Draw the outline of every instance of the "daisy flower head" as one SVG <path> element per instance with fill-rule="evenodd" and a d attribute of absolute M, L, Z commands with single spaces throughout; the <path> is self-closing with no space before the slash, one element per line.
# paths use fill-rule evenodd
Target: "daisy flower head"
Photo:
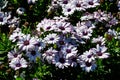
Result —
<path fill-rule="evenodd" d="M 87 62 L 91 62 L 95 60 L 94 54 L 93 54 L 91 50 L 92 50 L 92 49 L 88 51 L 86 51 L 80 56 L 83 61 Z"/>
<path fill-rule="evenodd" d="M 5 12 L 1 12 L 0 10 L 0 25 L 4 25 L 7 24 L 9 18 L 10 20 L 11 17 L 11 13 L 9 12 L 10 13 Z"/>
<path fill-rule="evenodd" d="M 85 11 L 86 6 L 84 5 L 86 5 L 84 1 L 82 0 L 74 0 L 71 2 L 74 6 L 75 4 L 75 9 L 79 11 L 83 11 L 84 10 Z"/>
<path fill-rule="evenodd" d="M 25 49 L 27 51 L 35 48 L 35 44 L 37 44 L 38 43 L 36 38 L 32 37 L 31 38 L 29 33 L 28 35 L 24 35 L 22 39 L 21 40 L 17 42 L 17 44 L 19 48 L 20 49 L 24 51 Z"/>
<path fill-rule="evenodd" d="M 55 59 L 54 63 L 56 67 L 63 69 L 68 67 L 69 65 L 70 67 L 70 64 L 66 58 L 65 58 L 63 54 L 59 53 L 55 58 Z"/>
<path fill-rule="evenodd" d="M 85 1 L 87 5 L 86 7 L 89 8 L 93 8 L 99 5 L 100 5 L 99 0 L 85 0 Z"/>
<path fill-rule="evenodd" d="M 12 59 L 12 60 L 9 64 L 9 66 L 15 70 L 17 70 L 21 68 L 26 68 L 27 66 L 27 61 L 23 58 L 16 58 Z"/>
<path fill-rule="evenodd" d="M 53 20 L 47 19 L 45 19 L 41 21 L 37 26 L 37 31 L 41 31 L 41 29 L 44 31 L 51 31 L 55 29 L 56 25 L 55 26 L 55 21 Z"/>
<path fill-rule="evenodd" d="M 53 33 L 52 34 L 48 34 L 44 39 L 45 42 L 49 44 L 54 44 L 58 42 L 60 38 L 57 34 Z"/>
<path fill-rule="evenodd" d="M 60 5 L 60 6 L 64 7 L 72 1 L 70 0 L 58 0 Z"/>
<path fill-rule="evenodd" d="M 58 21 L 57 23 L 56 21 L 56 30 L 54 31 L 58 32 L 62 32 L 63 34 L 70 33 L 72 30 L 72 25 L 70 23 L 62 21 Z"/>
<path fill-rule="evenodd" d="M 67 59 L 71 57 L 72 56 L 76 55 L 78 51 L 77 49 L 78 48 L 74 46 L 69 44 L 64 45 L 66 46 L 61 47 L 61 49 L 60 53 L 62 53 L 65 57 Z"/>
<path fill-rule="evenodd" d="M 84 13 L 82 17 L 80 19 L 83 21 L 94 19 L 93 14 L 92 14 L 88 12 L 87 12 L 85 13 Z"/>
<path fill-rule="evenodd" d="M 71 3 L 68 4 L 63 7 L 63 9 L 62 13 L 66 16 L 68 16 L 74 13 L 75 9 L 75 6 Z"/>
<path fill-rule="evenodd" d="M 93 52 L 96 57 L 97 58 L 101 59 L 108 58 L 110 54 L 105 51 L 107 51 L 107 47 L 103 46 L 101 46 L 98 44 L 97 43 L 96 48 L 94 48 Z"/>
<path fill-rule="evenodd" d="M 92 41 L 92 43 L 96 43 L 100 45 L 105 45 L 105 38 L 102 37 L 104 36 L 98 36 L 97 38 L 93 38 Z"/>
<path fill-rule="evenodd" d="M 92 37 L 92 32 L 93 32 L 92 28 L 88 28 L 88 27 L 84 25 L 85 26 L 77 27 L 76 30 L 76 34 L 74 35 L 76 35 L 83 39 L 90 39 L 91 35 Z"/>
<path fill-rule="evenodd" d="M 15 32 L 14 34 L 13 32 L 11 36 L 10 34 L 9 40 L 11 40 L 13 42 L 19 41 L 23 38 L 24 34 L 20 32 L 19 33 Z"/>
<path fill-rule="evenodd" d="M 103 11 L 103 13 L 101 10 L 97 10 L 99 11 L 94 12 L 94 18 L 97 19 L 95 20 L 100 22 L 107 21 L 109 20 L 108 15 L 109 14 L 105 14 L 107 13 Z"/>
<path fill-rule="evenodd" d="M 68 60 L 68 62 L 69 62 L 71 67 L 76 67 L 79 59 L 78 59 L 77 55 L 73 55 L 75 56 L 71 56 Z"/>
<path fill-rule="evenodd" d="M 55 59 L 55 57 L 58 52 L 58 51 L 54 49 L 52 47 L 50 48 L 46 51 L 44 52 L 46 53 L 42 54 L 43 58 L 47 60 L 49 64 L 50 63 L 54 63 L 53 62 Z"/>
<path fill-rule="evenodd" d="M 8 22 L 9 26 L 7 27 L 18 27 L 20 22 L 20 18 L 15 17 L 13 18 L 8 20 Z"/>
<path fill-rule="evenodd" d="M 20 57 L 18 58 L 21 58 L 22 54 L 19 54 L 22 52 L 18 51 L 17 50 L 15 47 L 13 51 L 12 49 L 10 52 L 9 51 L 7 55 L 9 60 L 11 61 L 12 59 Z"/>
<path fill-rule="evenodd" d="M 95 70 L 97 66 L 95 62 L 95 61 L 90 62 L 86 61 L 81 61 L 80 66 L 82 69 L 83 70 L 87 72 L 94 71 Z"/>
<path fill-rule="evenodd" d="M 28 57 L 30 61 L 35 62 L 36 62 L 37 57 L 38 58 L 41 58 L 41 54 L 38 50 L 38 48 L 33 49 L 35 50 L 27 51 L 26 54 L 27 58 Z"/>

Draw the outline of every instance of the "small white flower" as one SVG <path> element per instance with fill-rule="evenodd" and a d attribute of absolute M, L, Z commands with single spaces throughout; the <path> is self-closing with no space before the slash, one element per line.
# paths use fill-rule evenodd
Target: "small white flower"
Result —
<path fill-rule="evenodd" d="M 99 2 L 98 0 L 85 0 L 85 1 L 87 4 L 87 6 L 85 7 L 89 8 L 93 8 L 101 4 Z"/>
<path fill-rule="evenodd" d="M 96 56 L 96 58 L 105 59 L 103 58 L 108 58 L 110 54 L 106 52 L 107 50 L 108 49 L 104 46 L 101 46 L 97 44 L 96 49 L 95 47 L 93 52 Z"/>
<path fill-rule="evenodd" d="M 91 62 L 95 60 L 95 58 L 93 52 L 92 54 L 92 49 L 90 50 L 85 52 L 80 56 L 83 61 L 88 62 L 86 61 Z"/>
<path fill-rule="evenodd" d="M 11 50 L 10 53 L 9 51 L 7 55 L 9 60 L 11 61 L 12 59 L 17 58 L 19 58 L 17 57 L 21 58 L 22 54 L 20 54 L 21 52 L 16 50 L 16 48 L 13 49 L 15 50 Z"/>
<path fill-rule="evenodd" d="M 17 9 L 16 12 L 17 14 L 22 15 L 25 13 L 25 9 L 21 7 Z"/>
<path fill-rule="evenodd" d="M 54 43 L 58 42 L 60 37 L 56 34 L 54 33 L 47 35 L 44 39 L 46 43 L 50 44 L 54 44 Z"/>
<path fill-rule="evenodd" d="M 87 72 L 94 71 L 96 69 L 97 65 L 96 66 L 95 61 L 90 62 L 86 61 L 88 62 L 82 61 L 80 64 L 81 67 L 83 67 L 81 68 Z"/>
<path fill-rule="evenodd" d="M 66 67 L 70 66 L 70 64 L 66 58 L 61 54 L 58 54 L 55 59 L 55 62 L 54 63 L 56 67 L 63 69 Z"/>
<path fill-rule="evenodd" d="M 104 45 L 105 43 L 105 38 L 101 37 L 103 36 L 98 36 L 97 38 L 93 38 L 92 41 L 92 43 L 96 43 L 100 45 Z"/>
<path fill-rule="evenodd" d="M 52 63 L 53 59 L 54 61 L 55 55 L 56 55 L 58 51 L 54 49 L 52 47 L 50 48 L 46 51 L 45 52 L 42 56 L 44 56 L 42 57 L 48 61 L 48 63 Z"/>
<path fill-rule="evenodd" d="M 9 18 L 10 20 L 11 17 L 11 13 L 9 12 L 10 13 L 5 12 L 1 12 L 0 10 L 0 25 L 8 24 L 7 23 Z"/>
<path fill-rule="evenodd" d="M 63 9 L 63 12 L 62 13 L 66 16 L 73 14 L 75 10 L 75 6 L 74 5 L 69 3 L 70 4 L 65 5 Z"/>
<path fill-rule="evenodd" d="M 72 30 L 72 25 L 71 24 L 66 22 L 65 22 L 60 21 L 56 22 L 56 30 L 54 31 L 58 32 L 62 32 L 63 34 L 70 33 Z"/>
<path fill-rule="evenodd" d="M 13 42 L 21 40 L 24 35 L 24 34 L 20 32 L 18 33 L 12 33 L 14 34 L 10 35 L 9 40 L 11 40 Z"/>
<path fill-rule="evenodd" d="M 27 63 L 25 59 L 23 58 L 16 58 L 12 59 L 12 60 L 9 64 L 9 66 L 15 70 L 17 70 L 21 68 L 26 68 L 27 67 Z"/>
<path fill-rule="evenodd" d="M 62 46 L 60 54 L 61 52 L 65 57 L 67 59 L 71 57 L 72 56 L 76 55 L 78 51 L 77 49 L 78 48 L 72 45 L 67 44 L 64 46 Z"/>
<path fill-rule="evenodd" d="M 119 10 L 120 10 L 120 2 L 119 0 L 117 5 Z"/>
<path fill-rule="evenodd" d="M 89 19 L 94 19 L 93 14 L 87 12 L 80 18 L 82 21 L 91 20 Z"/>
<path fill-rule="evenodd" d="M 51 31 L 55 29 L 56 28 L 55 21 L 53 20 L 47 19 L 45 19 L 41 21 L 37 26 L 37 31 L 41 31 L 42 28 L 43 32 L 47 31 Z"/>
<path fill-rule="evenodd" d="M 36 38 L 32 37 L 31 38 L 29 33 L 28 35 L 24 35 L 22 39 L 20 41 L 19 40 L 17 44 L 20 50 L 21 48 L 24 52 L 25 49 L 27 51 L 35 48 L 35 44 L 37 44 L 38 43 Z"/>

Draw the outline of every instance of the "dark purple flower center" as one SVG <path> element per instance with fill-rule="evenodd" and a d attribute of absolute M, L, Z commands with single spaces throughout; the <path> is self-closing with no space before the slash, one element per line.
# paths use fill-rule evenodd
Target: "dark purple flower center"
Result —
<path fill-rule="evenodd" d="M 0 17 L 0 22 L 3 22 L 3 17 Z"/>
<path fill-rule="evenodd" d="M 31 51 L 31 55 L 34 56 L 36 55 L 36 51 Z"/>
<path fill-rule="evenodd" d="M 46 28 L 48 29 L 46 30 L 48 30 L 52 27 L 50 26 Z"/>
<path fill-rule="evenodd" d="M 64 41 L 59 41 L 60 46 L 61 45 L 64 45 Z"/>
<path fill-rule="evenodd" d="M 83 35 L 87 35 L 89 33 L 85 31 L 84 30 Z"/>
<path fill-rule="evenodd" d="M 65 59 L 63 58 L 61 58 L 60 57 L 59 62 L 64 63 L 65 63 Z"/>
<path fill-rule="evenodd" d="M 75 56 L 74 58 L 72 58 L 73 63 L 74 62 L 77 62 L 77 60 Z"/>
<path fill-rule="evenodd" d="M 77 7 L 81 7 L 81 4 L 77 3 L 76 6 Z"/>
<path fill-rule="evenodd" d="M 103 53 L 101 52 L 97 52 L 98 57 L 99 56 L 102 56 Z"/>
<path fill-rule="evenodd" d="M 66 49 L 67 54 L 68 53 L 71 53 L 71 49 Z"/>
<path fill-rule="evenodd" d="M 25 42 L 24 40 L 24 45 L 29 45 L 29 41 L 27 39 Z"/>
<path fill-rule="evenodd" d="M 53 39 L 55 38 L 50 38 L 51 41 L 55 40 Z"/>
<path fill-rule="evenodd" d="M 57 4 L 57 1 L 54 1 L 54 4 Z"/>
<path fill-rule="evenodd" d="M 89 1 L 88 3 L 89 5 L 93 5 L 95 4 L 91 1 Z"/>
<path fill-rule="evenodd" d="M 65 0 L 63 2 L 63 4 L 67 4 L 68 2 L 69 1 Z"/>
<path fill-rule="evenodd" d="M 70 8 L 66 10 L 69 12 L 72 10 Z"/>
<path fill-rule="evenodd" d="M 89 58 L 90 58 L 93 56 L 91 55 L 86 56 Z"/>
<path fill-rule="evenodd" d="M 22 64 L 18 63 L 17 62 L 16 67 L 21 67 L 21 65 Z"/>
<path fill-rule="evenodd" d="M 66 29 L 62 26 L 60 26 L 59 29 L 64 30 Z"/>
<path fill-rule="evenodd" d="M 15 58 L 19 55 L 15 53 L 13 56 L 14 56 Z"/>
<path fill-rule="evenodd" d="M 87 61 L 86 63 L 85 61 L 86 66 L 89 67 L 93 64 L 92 63 Z"/>

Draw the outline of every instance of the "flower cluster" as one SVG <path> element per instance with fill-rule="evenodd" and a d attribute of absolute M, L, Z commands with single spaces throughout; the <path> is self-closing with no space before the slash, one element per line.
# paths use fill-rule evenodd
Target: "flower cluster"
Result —
<path fill-rule="evenodd" d="M 55 8 L 59 6 L 61 6 L 63 11 L 63 14 L 66 16 L 73 14 L 75 10 L 80 11 L 85 11 L 86 9 L 93 8 L 99 5 L 100 5 L 99 0 L 52 0 L 52 7 L 56 7 Z"/>
<path fill-rule="evenodd" d="M 100 9 L 92 13 L 88 12 L 87 10 L 91 8 L 94 8 L 100 5 L 100 1 L 98 0 L 52 0 L 51 5 L 53 5 L 49 8 L 56 8 L 56 9 L 61 6 L 62 10 L 62 14 L 63 13 L 65 17 L 61 16 L 56 16 L 52 19 L 50 19 L 44 18 L 41 22 L 37 22 L 37 24 L 35 28 L 36 34 L 27 34 L 23 33 L 21 28 L 19 28 L 20 20 L 20 18 L 14 17 L 12 17 L 10 12 L 4 12 L 0 11 L 0 25 L 3 25 L 8 24 L 8 27 L 15 27 L 15 28 L 9 37 L 9 40 L 15 44 L 16 44 L 15 48 L 9 52 L 8 53 L 7 57 L 8 55 L 9 66 L 15 70 L 28 67 L 31 63 L 35 63 L 40 59 L 44 62 L 48 62 L 48 64 L 52 64 L 56 66 L 55 67 L 63 69 L 66 68 L 71 67 L 75 67 L 80 66 L 84 71 L 89 72 L 95 70 L 97 66 L 97 61 L 100 59 L 104 59 L 109 58 L 110 54 L 106 45 L 107 40 L 118 39 L 120 40 L 120 33 L 115 30 L 111 28 L 119 23 L 119 22 L 116 17 L 113 16 L 112 13 L 100 10 Z M 70 22 L 69 15 L 72 15 L 76 10 L 78 11 L 82 11 L 86 12 L 82 14 L 78 22 L 74 25 Z M 102 27 L 106 29 L 105 35 L 106 33 L 107 37 L 101 34 L 95 35 L 94 34 L 95 30 L 98 28 L 100 23 L 102 23 Z M 23 7 L 19 7 L 16 11 L 16 12 L 19 16 L 23 16 L 25 12 L 25 10 Z M 37 0 L 27 0 L 28 5 L 35 4 Z M 118 4 L 118 9 L 119 7 L 119 2 Z"/>

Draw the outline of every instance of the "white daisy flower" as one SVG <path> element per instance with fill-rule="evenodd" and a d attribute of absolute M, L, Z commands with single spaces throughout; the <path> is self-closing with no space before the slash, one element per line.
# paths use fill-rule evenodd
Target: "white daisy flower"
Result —
<path fill-rule="evenodd" d="M 20 32 L 18 33 L 12 33 L 12 35 L 10 35 L 9 40 L 11 40 L 13 42 L 18 41 L 22 39 L 24 35 L 24 34 Z"/>
<path fill-rule="evenodd" d="M 60 54 L 55 57 L 55 62 L 54 63 L 56 67 L 63 69 L 66 67 L 70 66 L 70 64 L 67 59 L 62 55 L 64 54 Z"/>
<path fill-rule="evenodd" d="M 60 21 L 56 22 L 56 30 L 54 31 L 58 32 L 62 32 L 63 34 L 70 33 L 72 30 L 72 25 L 70 23 L 66 22 L 65 22 Z"/>
<path fill-rule="evenodd" d="M 80 19 L 83 21 L 90 20 L 90 19 L 94 19 L 93 14 L 86 12 L 83 16 L 82 15 Z"/>
<path fill-rule="evenodd" d="M 80 65 L 83 71 L 84 70 L 87 72 L 94 71 L 96 69 L 97 65 L 96 66 L 95 61 L 90 62 L 86 61 L 88 62 L 82 61 L 80 64 Z"/>
<path fill-rule="evenodd" d="M 65 57 L 67 59 L 71 57 L 72 56 L 76 55 L 78 51 L 77 49 L 78 48 L 72 45 L 67 44 L 64 46 L 62 46 L 60 53 L 62 53 Z"/>
<path fill-rule="evenodd" d="M 69 3 L 70 4 L 65 5 L 63 9 L 63 12 L 62 13 L 66 16 L 73 14 L 75 10 L 75 6 L 74 5 Z"/>
<path fill-rule="evenodd" d="M 26 68 L 27 67 L 27 63 L 25 59 L 23 58 L 16 58 L 12 59 L 12 60 L 9 64 L 9 66 L 15 70 L 17 70 L 21 68 Z"/>
<path fill-rule="evenodd" d="M 87 4 L 87 6 L 85 7 L 89 8 L 93 8 L 101 4 L 99 2 L 98 0 L 85 0 L 85 1 Z"/>
<path fill-rule="evenodd" d="M 52 47 L 50 48 L 46 51 L 44 52 L 46 53 L 42 54 L 43 58 L 47 60 L 49 62 L 47 63 L 52 63 L 53 59 L 54 61 L 55 55 L 56 55 L 58 51 L 54 49 Z"/>
<path fill-rule="evenodd" d="M 41 31 L 41 28 L 44 32 L 48 31 L 51 31 L 55 29 L 56 28 L 55 21 L 53 20 L 47 19 L 45 19 L 41 21 L 37 26 L 37 31 Z"/>
<path fill-rule="evenodd" d="M 86 5 L 84 1 L 82 0 L 74 0 L 71 2 L 74 6 L 75 4 L 75 9 L 79 11 L 80 11 L 84 10 L 85 11 L 86 6 L 84 5 Z"/>
<path fill-rule="evenodd" d="M 105 45 L 105 38 L 102 37 L 104 36 L 98 36 L 97 38 L 93 38 L 92 41 L 92 43 L 96 43 L 100 45 Z"/>
<path fill-rule="evenodd" d="M 11 13 L 9 12 L 10 13 L 5 12 L 1 12 L 0 10 L 0 25 L 8 24 L 7 23 L 9 18 L 10 20 L 11 17 Z"/>
<path fill-rule="evenodd" d="M 19 40 L 17 44 L 19 48 L 20 49 L 24 51 L 25 49 L 27 51 L 35 48 L 35 44 L 37 44 L 38 43 L 36 38 L 32 37 L 31 38 L 29 33 L 28 35 L 24 35 L 22 39 L 20 41 Z"/>
<path fill-rule="evenodd" d="M 68 62 L 69 62 L 71 67 L 76 67 L 77 65 L 78 59 L 76 55 L 75 56 L 71 56 L 68 60 Z"/>
<path fill-rule="evenodd" d="M 96 58 L 105 59 L 103 58 L 108 58 L 110 54 L 106 52 L 107 50 L 108 49 L 104 46 L 101 46 L 97 44 L 96 48 L 94 48 L 93 52 L 96 56 Z"/>
<path fill-rule="evenodd" d="M 106 14 L 106 13 L 101 11 L 101 10 L 96 11 L 98 12 L 94 12 L 94 19 L 95 17 L 96 21 L 100 21 L 100 22 L 104 21 L 108 21 L 108 14 Z"/>
<path fill-rule="evenodd" d="M 44 41 L 49 44 L 53 44 L 58 42 L 60 38 L 57 34 L 53 33 L 48 35 L 44 38 Z"/>
<path fill-rule="evenodd" d="M 31 61 L 36 62 L 37 57 L 38 58 L 41 58 L 41 54 L 36 47 L 35 49 L 31 51 L 27 51 L 26 54 L 26 55 L 29 59 Z"/>
<path fill-rule="evenodd" d="M 86 51 L 80 56 L 83 61 L 88 62 L 86 61 L 91 62 L 95 60 L 95 59 L 94 55 L 92 51 L 92 49 L 88 51 Z"/>
<path fill-rule="evenodd" d="M 16 50 L 16 48 L 13 49 L 15 50 L 11 50 L 10 53 L 9 51 L 7 55 L 9 60 L 11 61 L 12 59 L 17 58 L 19 58 L 17 57 L 21 58 L 22 54 L 20 54 L 21 52 Z"/>

